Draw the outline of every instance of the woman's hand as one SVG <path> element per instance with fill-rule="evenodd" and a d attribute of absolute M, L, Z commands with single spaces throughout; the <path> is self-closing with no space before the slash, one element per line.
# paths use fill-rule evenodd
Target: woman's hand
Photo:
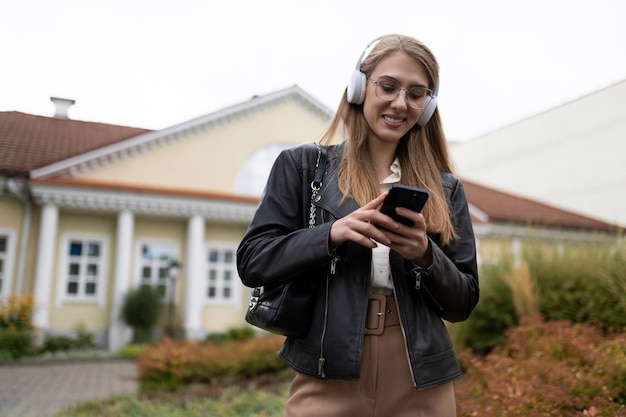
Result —
<path fill-rule="evenodd" d="M 414 263 L 425 268 L 432 264 L 432 252 L 427 234 L 427 226 L 424 218 L 422 214 L 399 206 L 396 210 L 397 214 L 410 220 L 413 222 L 413 226 L 408 226 L 398 223 L 398 228 L 391 230 L 384 231 L 390 243 L 386 245 Z"/>
<path fill-rule="evenodd" d="M 402 207 L 395 208 L 398 214 L 414 222 L 413 226 L 406 226 L 395 221 L 390 217 L 378 211 L 388 193 L 384 193 L 367 204 L 333 223 L 330 232 L 330 242 L 332 250 L 347 241 L 352 241 L 369 248 L 373 248 L 377 246 L 376 242 L 386 245 L 414 263 L 426 268 L 432 264 L 432 253 L 426 231 L 426 223 L 422 214 Z"/>
<path fill-rule="evenodd" d="M 385 232 L 379 227 L 387 228 L 392 231 L 398 231 L 401 225 L 379 211 L 381 205 L 388 193 L 384 193 L 379 196 L 367 204 L 344 217 L 335 221 L 331 227 L 330 232 L 330 240 L 331 248 L 335 248 L 347 241 L 352 241 L 369 248 L 375 248 L 378 242 L 388 246 L 392 244 L 392 240 L 389 235 L 393 233 Z"/>

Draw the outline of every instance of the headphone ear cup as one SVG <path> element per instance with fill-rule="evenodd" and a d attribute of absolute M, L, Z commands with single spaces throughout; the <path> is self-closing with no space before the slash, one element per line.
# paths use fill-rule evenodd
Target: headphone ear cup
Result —
<path fill-rule="evenodd" d="M 362 104 L 364 100 L 366 83 L 366 78 L 365 74 L 360 71 L 355 69 L 353 72 L 347 87 L 347 101 L 352 104 Z"/>
<path fill-rule="evenodd" d="M 420 127 L 424 127 L 430 119 L 434 113 L 436 109 L 437 103 L 437 96 L 433 96 L 428 102 L 422 111 L 419 118 L 418 117 L 417 123 Z"/>

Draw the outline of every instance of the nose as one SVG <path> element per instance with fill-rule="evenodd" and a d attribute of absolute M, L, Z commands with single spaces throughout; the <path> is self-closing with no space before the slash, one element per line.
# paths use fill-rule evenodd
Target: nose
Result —
<path fill-rule="evenodd" d="M 391 104 L 393 108 L 402 108 L 406 109 L 408 106 L 407 96 L 408 92 L 404 89 L 400 89 L 397 96 L 392 100 Z"/>

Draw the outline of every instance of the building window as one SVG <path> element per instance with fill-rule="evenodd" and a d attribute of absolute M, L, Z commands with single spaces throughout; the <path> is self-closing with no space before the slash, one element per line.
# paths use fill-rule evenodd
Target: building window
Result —
<path fill-rule="evenodd" d="M 225 244 L 209 244 L 207 251 L 207 286 L 206 295 L 208 300 L 213 303 L 231 303 L 236 302 L 238 285 L 235 258 L 236 246 Z"/>
<path fill-rule="evenodd" d="M 257 151 L 247 160 L 244 163 L 240 169 L 235 180 L 234 191 L 239 194 L 256 195 L 261 195 L 272 167 L 277 157 L 282 150 L 289 148 L 292 144 L 273 144 Z"/>
<path fill-rule="evenodd" d="M 73 237 L 68 237 L 63 247 L 65 248 L 65 261 L 63 267 L 63 277 L 64 281 L 63 298 L 70 300 L 86 300 L 91 301 L 99 299 L 103 290 L 101 287 L 104 281 L 104 242 L 100 239 L 95 238 Z"/>
<path fill-rule="evenodd" d="M 8 257 L 8 248 L 9 240 L 8 235 L 0 234 L 0 296 L 4 295 L 6 291 L 6 282 L 8 279 L 7 273 Z"/>
<path fill-rule="evenodd" d="M 140 285 L 150 286 L 157 290 L 160 296 L 164 299 L 171 296 L 171 281 L 168 276 L 168 269 L 171 262 L 175 257 L 175 248 L 173 244 L 150 242 L 140 244 L 139 275 Z"/>

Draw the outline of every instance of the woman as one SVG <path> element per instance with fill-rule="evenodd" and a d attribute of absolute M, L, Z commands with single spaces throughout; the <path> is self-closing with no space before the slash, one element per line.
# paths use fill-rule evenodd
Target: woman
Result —
<path fill-rule="evenodd" d="M 285 413 L 287 417 L 324 416 L 456 416 L 456 408 L 452 381 L 461 375 L 443 319 L 453 322 L 467 319 L 478 301 L 478 281 L 474 237 L 462 184 L 453 176 L 436 102 L 439 79 L 437 62 L 428 47 L 410 37 L 393 34 L 381 37 L 363 60 L 364 52 L 323 141 L 327 159 L 317 207 L 317 227 L 307 228 L 310 185 L 315 164 L 315 147 L 307 144 L 286 150 L 277 158 L 254 218 L 237 251 L 238 267 L 243 284 L 252 287 L 291 277 L 319 281 L 317 305 L 307 335 L 301 338 L 287 338 L 278 355 L 296 371 Z M 421 213 L 398 207 L 395 212 L 413 222 L 413 226 L 402 225 L 379 211 L 389 188 L 394 182 L 427 189 L 430 196 Z M 342 127 L 347 139 L 338 145 L 328 145 Z"/>

